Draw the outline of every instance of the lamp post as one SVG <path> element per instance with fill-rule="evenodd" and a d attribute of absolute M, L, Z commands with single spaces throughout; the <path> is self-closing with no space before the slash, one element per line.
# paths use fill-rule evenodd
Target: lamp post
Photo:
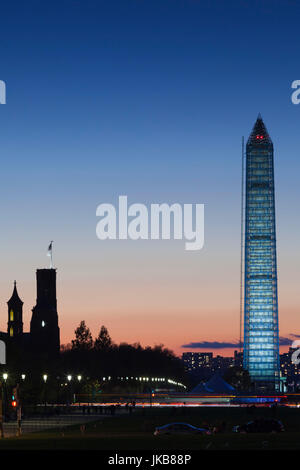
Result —
<path fill-rule="evenodd" d="M 67 379 L 69 383 L 69 403 L 72 403 L 73 402 L 72 397 L 72 375 L 68 375 L 67 378 Z"/>
<path fill-rule="evenodd" d="M 6 408 L 7 396 L 7 392 L 6 383 L 8 378 L 8 374 L 6 373 L 3 374 L 4 384 L 4 392 L 3 409 L 3 421 L 5 421 L 6 415 Z"/>
<path fill-rule="evenodd" d="M 4 432 L 3 423 L 5 420 L 5 412 L 6 406 L 5 408 L 6 389 L 6 381 L 8 377 L 8 374 L 4 372 L 3 377 L 5 386 L 3 388 L 3 383 L 2 381 L 1 388 L 1 407 L 0 426 L 0 434 L 1 438 L 4 438 Z"/>
<path fill-rule="evenodd" d="M 24 374 L 21 374 L 22 383 L 18 385 L 19 395 L 20 395 L 19 398 L 18 411 L 20 415 L 21 413 L 21 409 L 22 409 L 24 405 L 24 409 L 25 407 L 25 403 L 24 388 L 23 383 L 24 383 L 26 378 L 26 374 L 22 373 Z M 22 398 L 22 402 L 21 404 L 21 400 Z"/>
<path fill-rule="evenodd" d="M 48 377 L 48 375 L 46 374 L 43 375 L 44 387 L 44 412 L 46 415 L 46 393 L 47 389 L 46 385 Z"/>
<path fill-rule="evenodd" d="M 83 376 L 79 375 L 78 374 L 77 379 L 79 383 L 79 391 L 80 393 L 80 383 L 82 379 L 82 377 Z M 80 406 L 80 394 L 79 392 L 78 394 L 78 398 L 79 408 Z"/>
<path fill-rule="evenodd" d="M 17 414 L 17 435 L 20 436 L 21 436 L 22 431 L 21 427 L 22 425 L 21 421 L 22 415 L 22 407 L 20 391 L 20 385 L 21 384 L 17 383 L 13 390 L 14 396 L 16 402 L 17 410 L 16 408 Z M 25 380 L 25 375 L 24 378 L 23 380 Z"/>

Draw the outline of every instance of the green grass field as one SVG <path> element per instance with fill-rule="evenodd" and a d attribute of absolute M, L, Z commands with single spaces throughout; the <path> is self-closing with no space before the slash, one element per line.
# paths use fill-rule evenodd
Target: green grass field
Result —
<path fill-rule="evenodd" d="M 0 449 L 33 450 L 55 450 L 59 449 L 94 450 L 199 450 L 270 449 L 295 449 L 300 450 L 300 409 L 290 408 L 280 408 L 276 410 L 276 419 L 280 419 L 284 424 L 286 432 L 278 434 L 236 434 L 231 431 L 233 425 L 246 422 L 256 417 L 274 417 L 271 410 L 267 408 L 257 409 L 252 415 L 243 408 L 202 408 L 177 409 L 175 413 L 170 409 L 154 409 L 137 410 L 131 415 L 126 415 L 104 418 L 99 417 L 96 421 L 88 423 L 83 435 L 78 424 L 58 431 L 47 431 L 39 433 L 25 434 L 21 437 L 7 438 L 0 441 Z M 222 421 L 226 421 L 226 428 L 224 433 L 210 436 L 173 436 L 153 436 L 154 427 L 176 421 L 181 421 L 200 426 L 204 424 L 216 425 Z"/>

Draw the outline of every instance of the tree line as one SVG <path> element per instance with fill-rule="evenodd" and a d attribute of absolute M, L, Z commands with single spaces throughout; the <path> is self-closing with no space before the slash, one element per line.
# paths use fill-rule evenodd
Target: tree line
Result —
<path fill-rule="evenodd" d="M 181 381 L 185 378 L 184 368 L 181 360 L 175 356 L 173 352 L 161 344 L 153 347 L 148 346 L 144 347 L 138 343 L 130 344 L 123 342 L 116 344 L 112 340 L 106 327 L 102 325 L 96 338 L 94 340 L 90 330 L 86 325 L 85 321 L 81 321 L 79 326 L 75 329 L 75 336 L 70 344 L 61 348 L 60 360 L 62 369 L 67 370 L 80 374 L 87 374 L 91 377 L 97 378 L 104 376 L 141 376 L 164 377 L 170 378 Z"/>

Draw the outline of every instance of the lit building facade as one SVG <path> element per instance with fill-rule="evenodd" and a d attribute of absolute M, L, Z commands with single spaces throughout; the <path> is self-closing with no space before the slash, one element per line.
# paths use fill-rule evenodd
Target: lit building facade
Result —
<path fill-rule="evenodd" d="M 200 353 L 202 352 L 186 352 L 182 354 L 182 360 L 184 364 L 186 371 L 191 372 L 197 370 L 201 368 L 206 368 L 211 369 L 212 365 L 213 358 L 213 354 L 208 352 Z"/>
<path fill-rule="evenodd" d="M 292 358 L 293 353 L 298 350 L 295 348 L 289 348 L 289 351 L 280 355 L 280 362 L 281 376 L 286 379 L 287 391 L 292 392 L 299 392 L 300 388 L 300 365 L 295 363 Z M 296 353 L 297 358 L 299 353 Z"/>
<path fill-rule="evenodd" d="M 244 307 L 244 368 L 248 370 L 251 378 L 256 384 L 278 390 L 280 376 L 279 347 L 277 279 L 276 244 L 273 151 L 273 144 L 262 119 L 259 115 L 247 143 L 246 150 L 245 209 Z"/>

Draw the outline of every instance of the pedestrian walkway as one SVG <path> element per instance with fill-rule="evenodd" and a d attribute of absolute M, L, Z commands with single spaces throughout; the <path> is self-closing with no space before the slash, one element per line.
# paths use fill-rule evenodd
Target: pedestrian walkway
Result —
<path fill-rule="evenodd" d="M 59 429 L 74 425 L 79 424 L 87 423 L 99 419 L 99 416 L 91 415 L 65 415 L 58 417 L 50 417 L 42 418 L 40 417 L 22 420 L 22 434 L 54 429 Z M 16 436 L 18 432 L 18 427 L 16 421 L 9 422 L 4 422 L 4 437 L 9 437 Z M 104 418 L 109 416 L 103 416 Z"/>

